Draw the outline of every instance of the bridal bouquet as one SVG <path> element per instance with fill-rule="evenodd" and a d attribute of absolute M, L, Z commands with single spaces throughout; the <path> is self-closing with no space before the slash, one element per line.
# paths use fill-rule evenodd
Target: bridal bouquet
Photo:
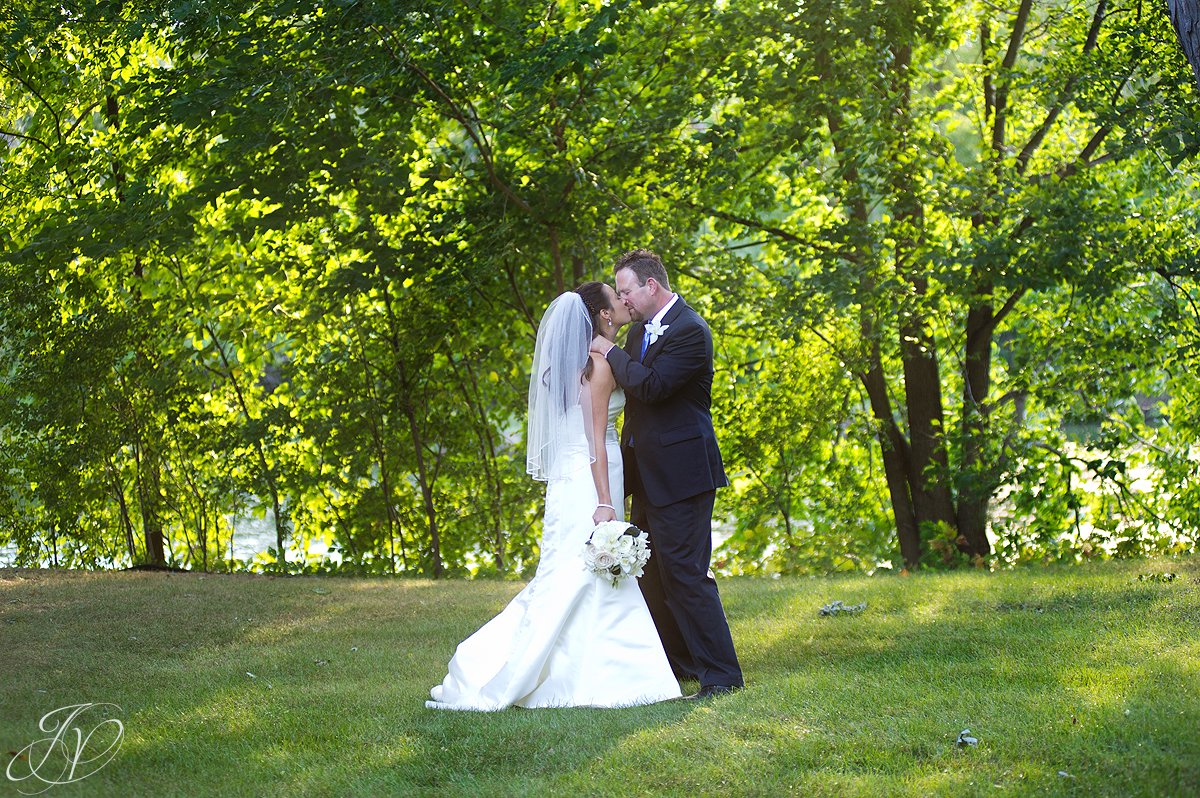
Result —
<path fill-rule="evenodd" d="M 601 523 L 594 528 L 584 547 L 584 562 L 588 570 L 597 575 L 610 579 L 612 586 L 616 587 L 621 579 L 631 576 L 635 578 L 642 576 L 644 566 L 650 558 L 647 533 L 628 523 L 614 520 Z"/>

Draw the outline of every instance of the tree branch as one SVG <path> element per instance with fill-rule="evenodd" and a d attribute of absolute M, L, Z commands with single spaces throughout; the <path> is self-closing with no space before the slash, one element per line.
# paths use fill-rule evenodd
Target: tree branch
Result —
<path fill-rule="evenodd" d="M 97 101 L 81 112 L 75 121 L 66 132 L 65 136 L 70 136 L 84 120 L 96 107 L 100 105 L 101 101 L 97 99 Z"/>
<path fill-rule="evenodd" d="M 1022 149 L 1017 158 L 1017 174 L 1024 174 L 1031 158 L 1043 141 L 1072 95 L 1074 87 L 1079 77 L 1079 73 L 1074 73 L 1067 81 L 1055 106 L 1051 108 L 1042 124 Z M 1096 48 L 1099 32 L 1105 16 L 1107 0 L 1099 0 L 1082 52 L 1085 56 Z"/>
<path fill-rule="evenodd" d="M 1001 71 L 1008 74 L 1014 66 L 1020 51 L 1021 43 L 1031 10 L 1032 0 L 1022 0 L 1009 40 L 1007 51 L 1001 65 Z M 1007 100 L 1009 89 L 1009 76 L 1005 74 L 995 95 L 995 101 L 992 140 L 992 151 L 998 156 L 1003 150 L 1005 139 Z"/>
<path fill-rule="evenodd" d="M 1027 289 L 1023 288 L 1017 290 L 1007 299 L 1005 303 L 999 310 L 995 312 L 989 326 L 990 330 L 994 330 L 997 325 L 1008 315 L 1010 314 L 1017 304 L 1023 297 L 1027 293 Z"/>
<path fill-rule="evenodd" d="M 761 232 L 766 233 L 776 238 L 792 243 L 802 244 L 822 253 L 843 257 L 854 263 L 854 258 L 841 254 L 834 248 L 809 239 L 804 239 L 784 229 L 765 224 L 754 219 L 715 209 L 702 206 L 689 200 L 670 198 L 691 210 L 697 211 L 721 220 L 731 222 Z M 655 192 L 662 196 L 663 192 Z"/>
<path fill-rule="evenodd" d="M 4 129 L 0 129 L 0 135 L 32 141 L 40 145 L 48 151 L 52 149 L 50 145 L 41 138 Z"/>
<path fill-rule="evenodd" d="M 395 34 L 378 26 L 373 26 L 391 52 L 394 59 L 415 73 L 428 88 L 432 90 L 445 105 L 451 118 L 458 122 L 474 143 L 486 168 L 490 182 L 523 211 L 535 219 L 539 219 L 533 208 L 513 191 L 497 174 L 489 143 L 481 130 L 477 113 L 472 121 L 441 86 L 411 58 L 401 57 L 395 48 L 386 41 L 385 34 L 395 39 Z"/>
<path fill-rule="evenodd" d="M 32 84 L 23 76 L 14 69 L 0 61 L 0 69 L 2 69 L 24 86 L 26 90 L 39 100 L 44 107 L 48 110 L 54 119 L 56 136 L 61 144 L 64 138 L 61 128 L 61 118 L 54 108 Z"/>

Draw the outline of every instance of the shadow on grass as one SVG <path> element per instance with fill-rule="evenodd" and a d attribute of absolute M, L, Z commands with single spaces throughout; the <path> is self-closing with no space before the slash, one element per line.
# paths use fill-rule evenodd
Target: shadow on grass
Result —
<path fill-rule="evenodd" d="M 56 795 L 622 795 L 637 792 L 688 795 L 822 795 L 935 794 L 1184 795 L 1200 790 L 1200 749 L 1191 733 L 1200 721 L 1195 581 L 1200 569 L 1188 562 L 1186 578 L 1174 583 L 1136 582 L 1137 565 L 1109 571 L 1095 579 L 1084 569 L 992 576 L 970 572 L 901 578 L 722 582 L 722 589 L 750 688 L 704 705 L 673 703 L 623 710 L 513 710 L 487 714 L 426 711 L 422 701 L 441 676 L 456 643 L 497 612 L 520 588 L 519 583 L 455 584 L 392 580 L 282 579 L 181 575 L 79 576 L 15 588 L 0 580 L 0 629 L 16 654 L 0 693 L 1 743 L 20 748 L 44 711 L 78 701 L 112 701 L 123 706 L 128 735 L 119 759 L 83 784 L 54 790 Z M 863 615 L 819 618 L 818 608 L 832 599 L 869 602 Z M 981 744 L 959 749 L 954 738 L 967 727 Z"/>
<path fill-rule="evenodd" d="M 822 794 L 975 794 L 1007 794 L 1179 795 L 1200 793 L 1200 745 L 1190 730 L 1200 722 L 1199 636 L 1196 629 L 1195 562 L 1182 564 L 1191 578 L 1168 584 L 1135 581 L 1130 569 L 1093 580 L 1080 568 L 1065 572 L 1061 583 L 1017 574 L 998 591 L 987 574 L 939 575 L 902 580 L 795 583 L 796 592 L 778 591 L 776 607 L 761 605 L 735 625 L 735 639 L 751 639 L 746 665 L 756 685 L 728 715 L 729 745 L 764 718 L 775 718 L 773 743 L 739 763 L 775 789 Z M 868 600 L 866 615 L 819 617 L 816 610 L 838 586 L 854 590 L 846 603 Z M 964 727 L 979 735 L 980 745 L 961 748 L 954 741 Z M 771 702 L 750 700 L 758 692 L 775 696 L 774 707 Z M 912 598 L 923 582 L 938 589 Z M 730 590 L 730 603 L 737 608 L 737 590 Z"/>
<path fill-rule="evenodd" d="M 685 717 L 691 706 L 679 703 L 626 710 L 515 710 L 487 714 L 430 711 L 423 706 L 430 687 L 439 681 L 456 643 L 497 612 L 520 588 L 520 584 L 496 582 L 456 591 L 454 585 L 407 581 L 129 574 L 85 575 L 0 582 L 4 634 L 16 654 L 8 669 L 18 676 L 0 687 L 1 739 L 15 751 L 33 739 L 39 717 L 51 709 L 86 700 L 120 705 L 127 734 L 119 758 L 83 783 L 54 789 L 57 795 L 265 795 L 515 794 L 540 791 L 548 780 L 606 758 L 622 739 Z"/>

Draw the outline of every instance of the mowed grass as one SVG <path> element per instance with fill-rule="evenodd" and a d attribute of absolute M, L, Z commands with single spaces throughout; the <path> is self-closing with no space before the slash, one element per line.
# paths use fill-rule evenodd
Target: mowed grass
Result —
<path fill-rule="evenodd" d="M 720 585 L 748 681 L 747 690 L 706 703 L 677 702 L 623 710 L 511 710 L 492 714 L 437 712 L 422 706 L 457 643 L 493 615 L 521 588 L 517 583 L 144 573 L 64 573 L 0 570 L 0 749 L 6 759 L 46 734 L 37 729 L 42 715 L 65 705 L 107 701 L 124 726 L 123 746 L 109 765 L 75 784 L 49 788 L 51 796 L 314 796 L 937 795 L 1190 796 L 1200 794 L 1200 557 L 1177 560 L 1127 561 L 993 573 L 967 572 L 867 578 L 723 580 Z M 818 609 L 835 599 L 868 606 L 861 614 L 820 617 Z M 46 787 L 0 778 L 0 796 Z M 980 741 L 974 747 L 955 744 L 964 728 Z"/>

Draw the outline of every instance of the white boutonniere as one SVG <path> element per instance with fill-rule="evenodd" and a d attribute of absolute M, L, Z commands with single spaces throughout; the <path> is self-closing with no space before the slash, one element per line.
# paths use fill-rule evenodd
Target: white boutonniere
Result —
<path fill-rule="evenodd" d="M 670 325 L 663 325 L 652 320 L 645 325 L 645 334 L 649 335 L 648 346 L 654 344 L 658 338 L 664 334 Z"/>

